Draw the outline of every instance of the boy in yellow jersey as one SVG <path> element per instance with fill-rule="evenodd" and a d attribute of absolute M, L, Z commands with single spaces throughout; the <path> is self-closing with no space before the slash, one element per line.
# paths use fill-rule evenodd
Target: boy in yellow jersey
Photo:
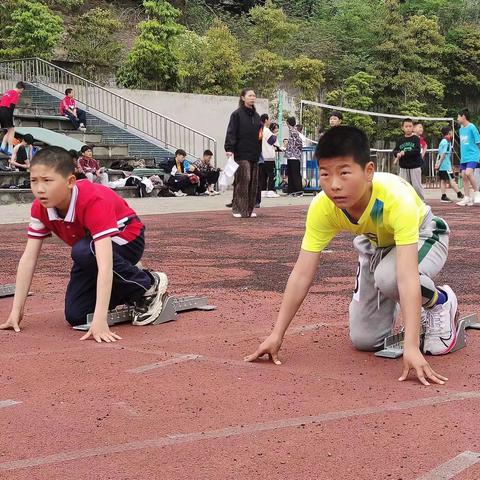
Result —
<path fill-rule="evenodd" d="M 457 336 L 457 297 L 449 286 L 436 287 L 433 279 L 440 271 L 445 263 L 448 251 L 449 229 L 444 220 L 433 215 L 429 206 L 424 204 L 410 184 L 395 175 L 384 173 L 374 173 L 374 164 L 370 160 L 370 149 L 367 137 L 361 130 L 346 126 L 339 126 L 328 131 L 319 141 L 315 155 L 319 165 L 322 193 L 315 198 L 309 208 L 304 239 L 298 259 L 288 281 L 276 323 L 271 334 L 246 361 L 251 361 L 268 354 L 275 364 L 281 364 L 278 354 L 286 331 L 303 301 L 314 279 L 322 251 L 339 231 L 348 231 L 357 235 L 353 243 L 359 254 L 356 284 L 349 310 L 350 338 L 358 350 L 372 351 L 381 349 L 385 338 L 390 335 L 395 321 L 396 303 L 400 304 L 405 327 L 403 371 L 399 380 L 404 381 L 412 368 L 422 384 L 429 385 L 429 381 L 442 385 L 447 379 L 432 369 L 420 350 L 420 333 L 422 322 L 425 327 L 424 353 L 438 355 L 450 352 L 455 345 Z"/>

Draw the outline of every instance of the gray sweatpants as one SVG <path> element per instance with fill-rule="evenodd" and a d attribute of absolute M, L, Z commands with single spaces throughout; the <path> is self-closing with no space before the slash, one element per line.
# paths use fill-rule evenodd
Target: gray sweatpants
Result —
<path fill-rule="evenodd" d="M 422 167 L 410 169 L 400 168 L 399 171 L 399 176 L 406 181 L 411 184 L 421 199 L 424 200 L 424 193 L 422 183 Z"/>
<path fill-rule="evenodd" d="M 373 351 L 381 348 L 386 337 L 391 334 L 395 319 L 396 305 L 399 300 L 396 272 L 396 247 L 380 248 L 375 248 L 366 236 L 362 235 L 354 238 L 354 247 L 359 251 L 359 258 L 356 283 L 352 300 L 349 307 L 350 335 L 352 341 L 356 348 L 360 350 Z M 420 282 L 423 300 L 423 305 L 432 299 L 435 291 L 434 278 L 441 270 L 447 259 L 449 238 L 449 228 L 444 220 L 429 213 L 422 224 L 419 234 L 418 251 Z"/>

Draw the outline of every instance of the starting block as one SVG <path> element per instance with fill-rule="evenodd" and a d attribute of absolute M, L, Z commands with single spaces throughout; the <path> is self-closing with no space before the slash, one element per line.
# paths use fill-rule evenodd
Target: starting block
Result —
<path fill-rule="evenodd" d="M 388 337 L 384 340 L 384 347 L 381 351 L 375 352 L 376 356 L 395 359 L 403 355 L 404 330 Z M 455 347 L 450 352 L 454 352 L 463 348 L 466 346 L 466 329 L 473 329 L 480 330 L 480 324 L 478 321 L 476 314 L 471 314 L 459 320 L 457 328 L 457 339 Z M 421 332 L 421 339 L 423 343 L 424 331 Z"/>
<path fill-rule="evenodd" d="M 16 285 L 14 284 L 6 284 L 4 285 L 0 285 L 0 298 L 12 296 L 14 296 L 15 292 Z M 32 292 L 28 292 L 28 296 L 32 295 Z"/>
<path fill-rule="evenodd" d="M 215 310 L 217 306 L 209 305 L 207 297 L 189 296 L 181 298 L 168 296 L 164 302 L 161 314 L 152 324 L 157 325 L 171 321 L 176 320 L 179 313 L 184 311 L 193 310 L 202 310 L 206 311 Z M 108 312 L 107 320 L 109 327 L 124 323 L 132 323 L 134 318 L 134 307 L 127 307 Z M 73 329 L 83 331 L 89 331 L 93 317 L 93 313 L 87 316 L 87 323 L 73 327 Z"/>

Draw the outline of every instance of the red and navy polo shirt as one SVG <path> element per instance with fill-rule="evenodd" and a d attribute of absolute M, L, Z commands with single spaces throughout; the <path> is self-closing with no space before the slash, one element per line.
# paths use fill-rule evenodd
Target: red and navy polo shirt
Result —
<path fill-rule="evenodd" d="M 68 96 L 65 96 L 65 97 L 60 104 L 60 113 L 61 115 L 65 115 L 65 111 L 69 109 L 72 110 L 76 109 L 76 100 Z"/>
<path fill-rule="evenodd" d="M 0 100 L 0 107 L 4 107 L 8 108 L 12 105 L 11 104 L 15 105 L 18 103 L 19 97 L 19 93 L 14 89 L 5 92 L 2 96 Z"/>
<path fill-rule="evenodd" d="M 31 217 L 27 234 L 29 238 L 38 239 L 44 239 L 54 233 L 66 243 L 72 246 L 86 235 L 90 235 L 94 241 L 110 236 L 113 242 L 120 245 L 124 245 L 133 241 L 140 235 L 144 226 L 137 216 L 134 210 L 130 208 L 126 201 L 109 188 L 99 184 L 94 184 L 87 180 L 78 180 L 72 191 L 72 195 L 68 211 L 65 218 L 61 218 L 55 208 L 44 208 L 36 198 L 31 206 Z"/>

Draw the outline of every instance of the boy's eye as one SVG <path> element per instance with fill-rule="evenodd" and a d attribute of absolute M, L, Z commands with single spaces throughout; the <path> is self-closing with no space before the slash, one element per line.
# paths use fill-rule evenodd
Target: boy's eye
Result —
<path fill-rule="evenodd" d="M 342 170 L 341 175 L 346 175 L 350 173 L 349 171 L 343 171 Z"/>

